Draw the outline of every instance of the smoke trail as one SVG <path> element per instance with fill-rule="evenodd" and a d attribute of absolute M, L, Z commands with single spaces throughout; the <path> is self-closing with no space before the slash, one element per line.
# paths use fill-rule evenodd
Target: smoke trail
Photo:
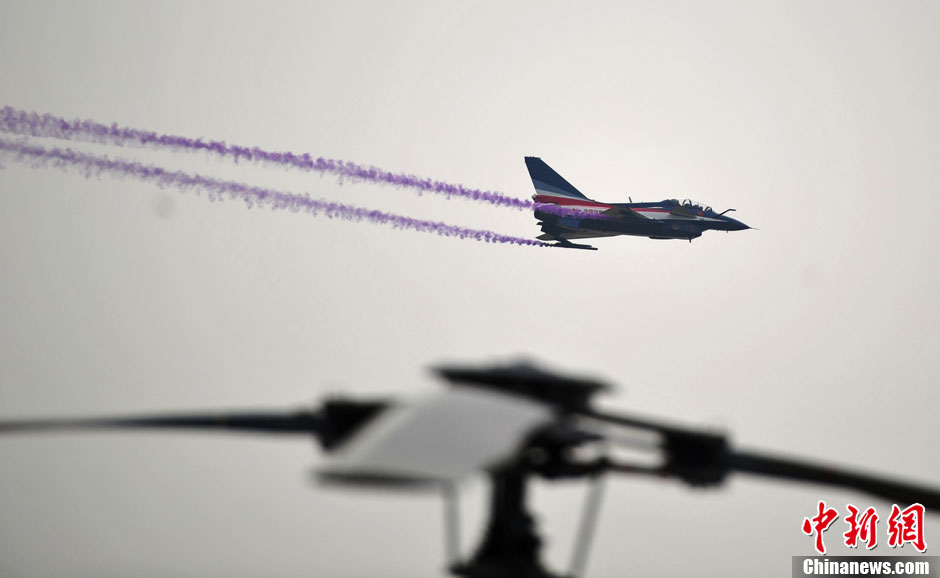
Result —
<path fill-rule="evenodd" d="M 208 191 L 211 200 L 227 197 L 242 200 L 250 207 L 257 205 L 267 206 L 273 209 L 286 209 L 293 212 L 304 211 L 315 216 L 322 212 L 329 218 L 337 218 L 350 221 L 363 221 L 446 236 L 495 243 L 536 246 L 553 246 L 546 243 L 529 239 L 504 235 L 490 231 L 462 227 L 333 202 L 313 199 L 308 195 L 280 191 L 178 171 L 169 171 L 161 167 L 82 153 L 69 149 L 50 148 L 0 139 L 0 155 L 35 166 L 53 166 L 61 169 L 74 168 L 79 170 L 88 178 L 106 173 L 118 176 L 129 176 L 164 187 L 175 187 L 183 190 Z"/>
<path fill-rule="evenodd" d="M 554 205 L 538 204 L 528 200 L 514 198 L 499 192 L 480 190 L 403 173 L 395 173 L 372 166 L 366 166 L 351 162 L 320 157 L 314 158 L 308 153 L 274 152 L 255 147 L 231 145 L 221 141 L 197 139 L 173 135 L 162 135 L 155 132 L 119 126 L 115 123 L 109 126 L 89 120 L 70 120 L 52 115 L 18 110 L 8 106 L 0 108 L 0 131 L 37 137 L 81 141 L 120 146 L 138 146 L 177 151 L 203 151 L 238 163 L 242 161 L 264 163 L 306 171 L 332 174 L 355 181 L 364 181 L 395 186 L 442 195 L 448 198 L 455 197 L 522 210 L 538 210 L 563 216 L 599 219 L 605 218 L 594 213 Z"/>

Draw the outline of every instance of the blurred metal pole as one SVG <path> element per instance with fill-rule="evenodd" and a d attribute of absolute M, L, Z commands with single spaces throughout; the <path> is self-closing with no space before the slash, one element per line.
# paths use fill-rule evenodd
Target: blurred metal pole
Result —
<path fill-rule="evenodd" d="M 459 564 L 460 560 L 460 529 L 459 506 L 459 495 L 456 482 L 448 482 L 443 485 L 445 536 L 445 542 L 446 554 L 448 561 L 448 566 L 453 566 Z"/>
<path fill-rule="evenodd" d="M 586 568 L 588 553 L 595 529 L 603 493 L 605 477 L 603 473 L 598 473 L 594 476 L 588 491 L 578 534 L 577 534 L 572 558 L 570 574 L 573 578 L 582 578 Z"/>

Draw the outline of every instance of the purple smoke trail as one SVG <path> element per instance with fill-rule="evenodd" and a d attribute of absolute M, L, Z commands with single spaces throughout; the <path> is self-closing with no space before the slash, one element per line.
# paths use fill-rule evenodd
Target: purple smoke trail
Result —
<path fill-rule="evenodd" d="M 313 215 L 323 212 L 327 217 L 353 221 L 365 221 L 451 237 L 466 238 L 487 242 L 535 246 L 553 246 L 543 242 L 496 233 L 491 231 L 466 228 L 433 221 L 415 219 L 410 217 L 322 200 L 315 200 L 306 195 L 273 190 L 230 181 L 219 180 L 207 176 L 167 170 L 160 167 L 87 154 L 68 149 L 46 148 L 25 143 L 0 139 L 0 154 L 34 166 L 50 165 L 61 169 L 74 168 L 81 170 L 86 178 L 104 173 L 120 176 L 129 176 L 164 187 L 170 186 L 185 190 L 206 190 L 213 200 L 226 195 L 233 199 L 241 199 L 249 206 L 266 205 L 274 209 L 287 209 L 294 212 L 304 211 Z"/>
<path fill-rule="evenodd" d="M 46 138 L 81 141 L 120 146 L 128 145 L 180 151 L 203 151 L 238 162 L 243 161 L 265 163 L 308 171 L 333 174 L 356 181 L 365 181 L 396 186 L 443 195 L 448 198 L 455 196 L 475 201 L 522 210 L 539 210 L 561 216 L 602 219 L 600 215 L 575 209 L 543 204 L 511 197 L 502 193 L 476 189 L 402 173 L 395 173 L 372 166 L 366 166 L 347 161 L 319 157 L 315 159 L 308 153 L 274 152 L 259 148 L 227 144 L 221 141 L 208 141 L 173 135 L 162 135 L 155 132 L 119 126 L 115 123 L 108 125 L 89 120 L 68 120 L 54 115 L 23 111 L 7 106 L 0 109 L 0 131 Z"/>

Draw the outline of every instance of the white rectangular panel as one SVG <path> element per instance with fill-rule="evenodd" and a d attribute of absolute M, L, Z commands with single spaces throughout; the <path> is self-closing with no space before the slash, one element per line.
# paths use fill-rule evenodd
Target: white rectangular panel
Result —
<path fill-rule="evenodd" d="M 330 463 L 318 472 L 327 480 L 389 484 L 451 481 L 464 477 L 491 466 L 512 455 L 534 429 L 550 420 L 553 413 L 545 404 L 489 390 L 454 387 L 445 392 L 386 410 L 336 453 Z"/>

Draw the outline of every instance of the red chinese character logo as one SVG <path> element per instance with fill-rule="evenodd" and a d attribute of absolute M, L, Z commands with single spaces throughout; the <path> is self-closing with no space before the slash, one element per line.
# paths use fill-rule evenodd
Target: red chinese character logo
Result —
<path fill-rule="evenodd" d="M 827 508 L 824 501 L 818 501 L 818 515 L 812 518 L 804 518 L 802 529 L 803 533 L 807 535 L 815 535 L 815 548 L 821 555 L 826 553 L 822 535 L 838 517 L 837 511 L 831 508 Z"/>
<path fill-rule="evenodd" d="M 877 540 L 876 525 L 879 518 L 874 508 L 870 507 L 859 517 L 860 511 L 854 505 L 848 504 L 847 509 L 849 513 L 845 520 L 849 525 L 851 529 L 844 533 L 845 543 L 846 547 L 856 548 L 860 539 L 866 543 L 869 550 L 873 549 L 877 544 Z"/>
<path fill-rule="evenodd" d="M 909 541 L 919 552 L 926 552 L 926 545 L 924 537 L 924 529 L 925 509 L 923 505 L 916 503 L 902 510 L 894 503 L 888 522 L 888 546 L 892 548 L 902 546 Z"/>

